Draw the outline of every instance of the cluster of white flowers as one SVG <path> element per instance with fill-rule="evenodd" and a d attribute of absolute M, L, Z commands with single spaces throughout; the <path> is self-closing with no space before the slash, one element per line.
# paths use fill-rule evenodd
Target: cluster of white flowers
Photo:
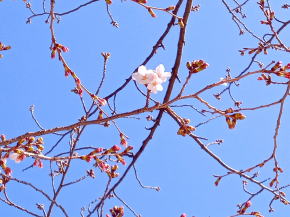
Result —
<path fill-rule="evenodd" d="M 133 81 L 134 80 L 138 82 L 138 83 L 146 85 L 149 90 L 154 93 L 156 93 L 163 90 L 163 88 L 161 84 L 165 82 L 171 75 L 171 73 L 169 72 L 165 72 L 165 68 L 163 64 L 161 64 L 157 66 L 155 70 L 145 69 L 147 68 L 143 65 L 141 65 L 138 69 L 138 71 L 132 74 Z"/>

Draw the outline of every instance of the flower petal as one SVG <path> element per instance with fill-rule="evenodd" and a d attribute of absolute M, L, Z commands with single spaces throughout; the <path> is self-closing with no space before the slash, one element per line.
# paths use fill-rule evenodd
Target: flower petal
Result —
<path fill-rule="evenodd" d="M 160 74 L 158 73 L 163 74 L 165 70 L 165 68 L 163 64 L 161 64 L 157 66 L 155 71 L 156 71 L 157 74 Z"/>
<path fill-rule="evenodd" d="M 145 66 L 143 65 L 142 65 L 138 67 L 138 73 L 141 74 L 146 74 L 147 70 Z"/>

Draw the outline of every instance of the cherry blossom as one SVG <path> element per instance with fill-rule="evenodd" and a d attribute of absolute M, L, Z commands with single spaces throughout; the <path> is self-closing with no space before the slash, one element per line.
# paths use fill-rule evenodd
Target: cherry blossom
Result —
<path fill-rule="evenodd" d="M 153 70 L 147 70 L 145 66 L 143 65 L 139 67 L 137 72 L 132 75 L 133 80 L 136 80 L 138 83 L 143 84 L 147 84 L 151 81 L 152 77 L 153 72 L 154 74 Z"/>
<path fill-rule="evenodd" d="M 137 72 L 133 73 L 132 78 L 134 80 L 141 84 L 147 85 L 146 86 L 150 92 L 155 93 L 156 93 L 163 90 L 162 83 L 166 82 L 167 78 L 168 78 L 172 75 L 171 74 L 170 72 L 165 72 L 165 68 L 163 64 L 161 64 L 157 66 L 155 70 L 146 69 L 146 67 L 142 65 L 142 66 L 139 67 Z"/>
<path fill-rule="evenodd" d="M 157 66 L 155 70 L 155 71 L 160 79 L 162 80 L 162 83 L 166 81 L 168 77 L 169 78 L 171 75 L 171 73 L 169 72 L 165 72 L 165 68 L 163 64 L 161 64 Z"/>
<path fill-rule="evenodd" d="M 10 153 L 9 157 L 10 159 L 15 161 L 17 163 L 21 162 L 21 157 L 20 159 L 19 154 L 15 153 Z"/>
<path fill-rule="evenodd" d="M 155 93 L 157 93 L 157 91 L 162 91 L 163 89 L 162 84 L 161 86 L 162 81 L 156 73 L 155 72 L 152 76 L 152 81 L 148 84 L 147 88 L 152 92 Z"/>

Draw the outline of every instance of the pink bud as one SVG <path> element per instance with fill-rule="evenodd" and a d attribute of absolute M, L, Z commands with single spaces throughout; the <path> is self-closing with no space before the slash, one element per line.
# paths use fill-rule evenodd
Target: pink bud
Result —
<path fill-rule="evenodd" d="M 51 53 L 51 57 L 52 59 L 55 58 L 56 54 L 55 50 L 54 49 Z"/>
<path fill-rule="evenodd" d="M 251 201 L 247 201 L 245 204 L 245 208 L 246 206 L 247 208 L 251 206 L 252 205 Z"/>
<path fill-rule="evenodd" d="M 132 146 L 128 146 L 126 149 L 126 153 L 127 152 L 133 149 L 133 147 Z"/>
<path fill-rule="evenodd" d="M 266 20 L 259 21 L 261 22 L 259 23 L 264 24 L 269 25 L 270 23 L 270 22 Z"/>
<path fill-rule="evenodd" d="M 98 96 L 97 100 L 98 102 L 101 106 L 105 106 L 107 103 L 106 99 L 100 98 Z"/>
<path fill-rule="evenodd" d="M 290 71 L 289 73 L 285 73 L 285 77 L 289 79 L 290 79 Z"/>
<path fill-rule="evenodd" d="M 111 149 L 115 152 L 119 151 L 120 150 L 122 149 L 118 146 L 116 145 L 114 145 Z"/>
<path fill-rule="evenodd" d="M 12 170 L 8 167 L 7 166 L 4 170 L 4 171 L 7 176 L 11 176 L 12 172 Z"/>
<path fill-rule="evenodd" d="M 124 165 L 126 165 L 126 161 L 122 158 L 118 160 Z"/>
<path fill-rule="evenodd" d="M 187 216 L 184 212 L 183 215 L 182 213 L 180 217 L 186 217 Z"/>
<path fill-rule="evenodd" d="M 126 147 L 127 147 L 128 144 L 125 138 L 121 138 L 121 143 L 120 141 L 121 145 L 122 145 Z"/>
<path fill-rule="evenodd" d="M 70 48 L 63 46 L 61 48 L 63 52 L 68 52 L 70 50 L 68 49 Z"/>
<path fill-rule="evenodd" d="M 97 148 L 96 148 L 95 152 L 98 153 L 103 151 L 103 148 L 99 148 L 101 147 Z"/>
<path fill-rule="evenodd" d="M 34 160 L 33 166 L 36 166 L 40 168 L 43 168 L 43 162 L 39 159 L 35 159 L 35 162 Z"/>
<path fill-rule="evenodd" d="M 72 73 L 70 69 L 66 67 L 65 70 L 65 77 L 68 77 L 71 73 L 72 75 Z"/>
<path fill-rule="evenodd" d="M 0 138 L 2 142 L 6 140 L 6 138 L 4 134 L 2 134 L 1 133 Z M 289 66 L 290 68 L 290 63 Z"/>
<path fill-rule="evenodd" d="M 102 161 L 101 160 L 98 164 L 98 167 L 103 171 L 107 171 L 109 167 L 110 166 Z"/>

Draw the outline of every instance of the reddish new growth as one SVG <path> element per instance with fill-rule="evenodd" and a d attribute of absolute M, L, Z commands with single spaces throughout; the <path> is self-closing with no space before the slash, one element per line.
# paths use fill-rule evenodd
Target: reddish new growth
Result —
<path fill-rule="evenodd" d="M 240 214 L 244 214 L 246 211 L 252 204 L 250 200 L 249 200 L 245 203 L 244 204 L 240 210 L 238 210 L 239 215 Z"/>
<path fill-rule="evenodd" d="M 125 147 L 127 147 L 128 144 L 125 136 L 123 133 L 120 133 L 120 144 L 124 146 Z"/>
<path fill-rule="evenodd" d="M 100 106 L 105 106 L 107 103 L 106 99 L 101 98 L 97 96 L 94 94 L 89 93 L 91 97 L 94 101 L 97 101 Z M 101 111 L 99 111 L 103 113 L 102 114 L 104 113 Z"/>
<path fill-rule="evenodd" d="M 12 174 L 12 170 L 11 168 L 7 166 L 7 159 L 13 160 L 16 162 L 14 163 L 19 163 L 25 159 L 26 157 L 33 156 L 37 156 L 42 153 L 44 149 L 42 136 L 36 139 L 32 135 L 31 137 L 27 137 L 22 139 L 18 141 L 16 146 L 11 146 L 13 147 L 6 146 L 2 151 L 3 156 L 0 156 L 0 166 L 3 170 L 4 172 L 7 176 L 11 176 Z M 36 159 L 34 164 L 32 165 L 42 168 L 43 166 L 42 162 L 38 159 Z M 4 135 L 1 135 L 1 141 L 3 142 L 7 141 Z M 7 182 L 9 181 L 8 179 Z"/>
<path fill-rule="evenodd" d="M 121 148 L 119 146 L 115 145 L 111 148 L 114 152 L 117 152 L 121 150 Z"/>
<path fill-rule="evenodd" d="M 54 43 L 54 45 L 51 49 L 51 58 L 55 58 L 56 57 L 56 53 L 60 54 L 62 52 L 68 52 L 69 50 L 68 48 L 63 45 L 56 43 Z"/>
<path fill-rule="evenodd" d="M 11 49 L 11 46 L 7 45 L 9 46 L 2 44 L 4 43 L 0 42 L 0 51 L 5 51 Z M 4 55 L 0 54 L 0 58 L 4 57 L 2 56 Z"/>
<path fill-rule="evenodd" d="M 261 24 L 271 25 L 274 18 L 275 18 L 275 14 L 274 11 L 270 11 L 269 9 L 264 10 L 264 8 L 260 8 L 264 11 L 264 14 L 266 18 L 266 20 L 259 21 L 261 22 Z"/>
<path fill-rule="evenodd" d="M 108 149 L 98 148 L 86 155 L 78 157 L 79 158 L 88 162 L 90 162 L 93 160 L 95 161 L 94 166 L 97 167 L 103 172 L 107 173 L 107 175 L 111 178 L 115 178 L 119 176 L 119 173 L 115 172 L 118 170 L 118 165 L 114 164 L 115 165 L 110 165 L 109 162 L 115 162 L 120 163 L 124 165 L 126 165 L 126 160 L 125 162 L 124 156 L 127 156 L 129 153 L 133 148 L 132 146 L 128 146 L 124 151 L 120 152 L 121 148 L 117 145 L 115 145 Z M 115 159 L 117 160 L 113 160 L 113 157 L 117 158 Z"/>
<path fill-rule="evenodd" d="M 182 125 L 179 129 L 177 133 L 179 135 L 184 136 L 188 135 L 193 131 L 195 130 L 195 127 L 188 125 Z"/>
<path fill-rule="evenodd" d="M 249 200 L 247 201 L 246 201 L 238 211 L 238 214 L 241 215 L 254 216 L 259 217 L 263 217 L 260 212 L 255 211 L 251 212 L 247 212 L 246 214 L 247 209 L 252 206 L 252 202 Z"/>
<path fill-rule="evenodd" d="M 239 50 L 240 54 L 240 55 L 244 56 L 247 51 L 248 53 L 249 54 L 258 54 L 262 52 L 266 55 L 268 54 L 268 49 L 273 49 L 278 50 L 276 49 L 281 49 L 282 45 L 280 44 L 272 44 L 259 42 L 258 45 L 258 47 L 254 48 L 244 48 L 241 50 Z"/>
<path fill-rule="evenodd" d="M 282 7 L 283 9 L 287 9 L 290 8 L 290 4 L 283 4 Z"/>
<path fill-rule="evenodd" d="M 34 164 L 33 162 L 33 166 L 40 167 L 38 168 L 43 168 L 43 162 L 39 159 L 35 159 Z"/>
<path fill-rule="evenodd" d="M 131 0 L 137 3 L 144 4 L 148 3 L 147 2 L 147 0 Z"/>
<path fill-rule="evenodd" d="M 191 62 L 187 62 L 186 65 L 189 71 L 189 73 L 196 73 L 201 71 L 205 69 L 209 66 L 209 64 L 202 60 L 195 60 Z"/>
<path fill-rule="evenodd" d="M 228 125 L 229 129 L 234 129 L 236 125 L 238 119 L 239 120 L 243 120 L 247 117 L 241 113 L 236 113 L 229 115 L 228 114 L 228 113 L 232 113 L 233 111 L 233 110 L 231 107 L 229 110 L 228 108 L 225 112 L 226 116 L 226 121 Z"/>
<path fill-rule="evenodd" d="M 264 80 L 266 83 L 266 85 L 269 85 L 273 83 L 272 80 L 271 74 L 273 74 L 280 77 L 284 77 L 288 79 L 290 79 L 290 63 L 287 64 L 283 66 L 282 61 L 279 61 L 275 63 L 275 64 L 270 70 L 264 69 L 262 74 L 256 79 L 260 80 Z"/>
<path fill-rule="evenodd" d="M 110 209 L 110 211 L 111 215 L 107 214 L 106 217 L 123 217 L 124 215 L 124 207 L 120 206 L 121 207 L 115 206 L 114 207 Z"/>

